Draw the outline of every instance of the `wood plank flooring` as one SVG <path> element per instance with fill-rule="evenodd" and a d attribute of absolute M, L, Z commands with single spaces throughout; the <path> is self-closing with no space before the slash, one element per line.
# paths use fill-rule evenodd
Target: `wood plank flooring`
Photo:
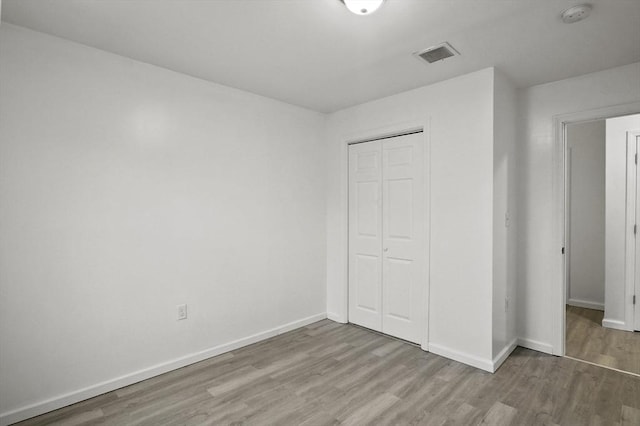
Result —
<path fill-rule="evenodd" d="M 571 306 L 567 306 L 566 313 L 566 345 L 565 349 L 566 355 L 579 359 L 633 373 L 640 374 L 640 332 L 623 331 L 602 327 L 603 311 Z"/>
<path fill-rule="evenodd" d="M 418 347 L 351 325 L 344 325 L 324 320 L 270 339 L 97 397 L 26 421 L 21 425 L 83 425 L 93 424 L 116 425 L 338 425 L 612 425 L 640 425 L 640 378 L 576 361 L 518 348 L 494 375 L 423 351 Z"/>

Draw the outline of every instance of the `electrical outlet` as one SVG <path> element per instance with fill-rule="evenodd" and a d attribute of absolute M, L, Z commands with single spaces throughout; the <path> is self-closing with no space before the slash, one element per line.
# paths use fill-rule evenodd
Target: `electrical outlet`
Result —
<path fill-rule="evenodd" d="M 509 212 L 506 212 L 505 215 L 505 228 L 509 228 L 510 224 L 510 217 Z"/>
<path fill-rule="evenodd" d="M 179 304 L 181 305 L 177 305 L 177 320 L 182 320 L 187 319 L 187 305 L 185 304 Z"/>
<path fill-rule="evenodd" d="M 509 306 L 509 298 L 507 297 L 505 297 L 505 312 L 508 312 Z"/>

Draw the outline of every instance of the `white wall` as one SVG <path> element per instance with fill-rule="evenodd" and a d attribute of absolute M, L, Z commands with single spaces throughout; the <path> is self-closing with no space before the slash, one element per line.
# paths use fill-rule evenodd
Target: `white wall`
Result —
<path fill-rule="evenodd" d="M 569 213 L 570 217 L 570 240 L 567 253 L 569 263 L 568 296 L 567 304 L 594 309 L 604 310 L 605 265 L 605 120 L 597 120 L 586 122 L 572 123 L 567 126 L 568 161 L 570 169 Z"/>
<path fill-rule="evenodd" d="M 214 354 L 216 347 L 251 336 L 263 337 L 294 321 L 294 326 L 325 317 L 325 180 L 324 115 L 193 78 L 4 23 L 0 31 L 0 327 L 0 411 L 3 423 L 57 404 L 126 384 L 129 376 L 140 377 Z M 176 304 L 188 303 L 189 319 L 176 322 Z M 37 407 L 19 411 L 32 403 Z"/>
<path fill-rule="evenodd" d="M 329 318 L 347 321 L 346 291 L 347 287 L 347 198 L 346 141 L 357 135 L 368 134 L 373 135 L 401 122 L 430 121 L 430 278 L 429 350 L 484 368 L 492 363 L 492 308 L 493 165 L 493 68 L 474 73 L 371 102 L 331 114 L 328 118 L 327 135 L 328 150 L 327 247 L 327 297 Z"/>
<path fill-rule="evenodd" d="M 517 196 L 517 171 L 516 167 L 517 143 L 516 91 L 510 80 L 498 70 L 496 70 L 494 92 L 494 136 L 493 159 L 494 179 L 493 202 L 493 325 L 492 354 L 493 358 L 507 356 L 509 351 L 515 347 L 516 331 L 515 306 L 516 290 Z"/>
<path fill-rule="evenodd" d="M 625 282 L 626 224 L 627 145 L 627 131 L 640 131 L 640 114 L 606 120 L 606 260 L 605 279 L 606 285 L 604 326 L 627 330 L 633 330 L 633 306 L 631 300 L 628 296 Z"/>
<path fill-rule="evenodd" d="M 554 305 L 550 302 L 554 288 L 558 281 L 554 267 L 560 254 L 560 247 L 556 246 L 554 232 L 554 189 L 552 184 L 554 173 L 554 140 L 553 117 L 557 115 L 591 110 L 608 106 L 640 101 L 640 63 L 632 64 L 578 77 L 524 89 L 519 92 L 520 138 L 518 221 L 518 295 L 517 299 L 518 333 L 520 344 L 539 350 L 552 352 L 553 329 L 552 312 Z"/>

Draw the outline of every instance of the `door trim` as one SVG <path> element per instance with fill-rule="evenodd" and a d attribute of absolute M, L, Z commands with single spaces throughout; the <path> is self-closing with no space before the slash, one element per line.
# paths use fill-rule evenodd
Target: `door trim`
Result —
<path fill-rule="evenodd" d="M 565 356 L 566 314 L 565 310 L 567 286 L 567 259 L 560 249 L 567 247 L 568 236 L 567 191 L 567 184 L 568 178 L 566 128 L 568 124 L 605 119 L 640 113 L 640 102 L 618 105 L 585 111 L 553 116 L 554 138 L 552 186 L 553 201 L 553 245 L 550 249 L 552 274 L 550 293 L 550 298 L 552 309 L 552 328 L 551 332 L 552 340 L 552 355 Z"/>
<path fill-rule="evenodd" d="M 637 259 L 640 251 L 640 240 L 638 235 L 630 235 L 635 226 L 638 226 L 640 208 L 639 201 L 640 188 L 638 184 L 640 176 L 640 171 L 637 164 L 630 154 L 630 149 L 633 149 L 634 157 L 640 154 L 640 131 L 626 131 L 627 167 L 627 171 L 626 175 L 627 183 L 627 187 L 625 196 L 627 205 L 626 226 L 627 231 L 625 241 L 626 248 L 625 259 L 626 276 L 625 283 L 626 296 L 629 298 L 638 297 L 640 292 L 635 290 L 640 287 L 638 270 L 640 266 Z M 637 309 L 637 305 L 633 304 L 631 308 L 629 315 L 626 315 L 627 325 L 631 331 L 640 330 L 640 318 L 636 316 Z M 629 168 L 633 168 L 633 176 L 630 176 Z"/>
<path fill-rule="evenodd" d="M 344 264 L 342 273 L 343 279 L 342 298 L 342 312 L 331 317 L 339 322 L 345 323 L 349 322 L 349 272 L 348 268 L 349 238 L 349 193 L 348 189 L 349 183 L 349 154 L 348 149 L 349 145 L 409 134 L 422 132 L 424 147 L 423 161 L 424 169 L 424 187 L 427 194 L 424 198 L 425 223 L 426 227 L 424 244 L 425 261 L 424 274 L 424 298 L 423 335 L 420 345 L 423 350 L 428 351 L 430 314 L 429 305 L 430 275 L 430 231 L 431 227 L 430 202 L 431 185 L 430 172 L 431 149 L 430 140 L 430 116 L 422 120 L 414 120 L 398 122 L 343 135 L 341 144 L 342 184 L 343 191 L 342 200 L 343 210 L 341 214 L 344 227 L 341 234 L 343 252 L 342 256 Z"/>

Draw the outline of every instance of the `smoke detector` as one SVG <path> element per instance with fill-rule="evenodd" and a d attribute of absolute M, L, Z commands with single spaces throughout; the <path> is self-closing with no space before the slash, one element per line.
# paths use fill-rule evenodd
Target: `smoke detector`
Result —
<path fill-rule="evenodd" d="M 445 42 L 440 44 L 418 52 L 416 52 L 413 54 L 416 58 L 421 59 L 429 63 L 432 63 L 443 60 L 450 57 L 460 55 L 449 43 Z"/>
<path fill-rule="evenodd" d="M 566 10 L 561 13 L 561 18 L 563 22 L 568 24 L 578 22 L 585 19 L 590 15 L 592 8 L 591 4 L 584 4 L 580 5 L 574 6 Z"/>

